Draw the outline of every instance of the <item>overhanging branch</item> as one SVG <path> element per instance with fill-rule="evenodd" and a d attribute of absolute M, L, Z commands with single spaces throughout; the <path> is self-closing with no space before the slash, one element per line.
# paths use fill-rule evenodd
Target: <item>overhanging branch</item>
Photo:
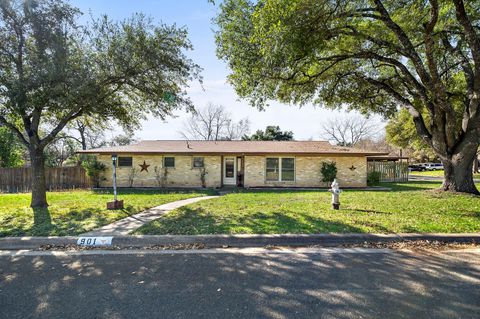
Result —
<path fill-rule="evenodd" d="M 2 116 L 0 116 L 0 123 L 9 129 L 15 134 L 17 135 L 17 136 L 24 145 L 28 147 L 29 146 L 29 142 L 28 142 L 20 131 L 16 126 L 9 122 Z"/>

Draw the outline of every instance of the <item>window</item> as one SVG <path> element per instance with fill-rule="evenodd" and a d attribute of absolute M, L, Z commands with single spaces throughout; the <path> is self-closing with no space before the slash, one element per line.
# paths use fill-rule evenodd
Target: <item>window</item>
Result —
<path fill-rule="evenodd" d="M 267 158 L 266 161 L 266 180 L 269 181 L 278 181 L 279 179 L 279 159 L 277 158 Z"/>
<path fill-rule="evenodd" d="M 295 175 L 294 158 L 282 158 L 281 161 L 281 180 L 284 181 L 294 181 L 295 177 Z"/>
<path fill-rule="evenodd" d="M 174 168 L 175 166 L 175 158 L 173 157 L 164 157 L 164 167 L 167 168 Z"/>
<path fill-rule="evenodd" d="M 295 158 L 266 158 L 266 181 L 295 181 Z"/>
<path fill-rule="evenodd" d="M 118 157 L 118 167 L 132 167 L 132 161 L 133 163 L 132 157 Z"/>
<path fill-rule="evenodd" d="M 202 157 L 193 157 L 193 167 L 196 168 L 203 168 L 204 166 L 204 158 Z"/>

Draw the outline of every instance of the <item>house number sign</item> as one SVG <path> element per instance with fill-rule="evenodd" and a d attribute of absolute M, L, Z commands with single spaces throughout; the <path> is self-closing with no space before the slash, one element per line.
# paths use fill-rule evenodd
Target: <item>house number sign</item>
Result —
<path fill-rule="evenodd" d="M 113 237 L 79 237 L 77 241 L 77 245 L 82 246 L 111 246 Z"/>

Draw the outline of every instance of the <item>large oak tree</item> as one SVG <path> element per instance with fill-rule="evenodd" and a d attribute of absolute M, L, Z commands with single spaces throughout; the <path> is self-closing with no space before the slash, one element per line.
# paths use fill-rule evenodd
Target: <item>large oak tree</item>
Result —
<path fill-rule="evenodd" d="M 106 17 L 93 21 L 86 26 L 78 25 L 79 10 L 61 0 L 0 0 L 0 124 L 13 131 L 29 151 L 32 169 L 32 207 L 47 207 L 44 164 L 44 150 L 70 122 L 83 116 L 92 116 L 106 120 L 115 120 L 126 127 L 137 124 L 149 114 L 163 118 L 171 114 L 173 109 L 192 106 L 184 91 L 188 81 L 199 77 L 200 68 L 184 55 L 185 50 L 192 49 L 185 30 L 174 26 L 155 25 L 141 14 L 122 22 L 112 22 Z"/>
<path fill-rule="evenodd" d="M 413 120 L 418 134 L 434 151 L 444 164 L 445 169 L 444 190 L 478 193 L 474 183 L 471 168 L 479 144 L 480 114 L 480 1 L 444 0 L 225 0 L 217 18 L 217 31 L 218 56 L 226 60 L 233 71 L 229 78 L 239 95 L 250 100 L 253 105 L 263 107 L 270 98 L 289 103 L 303 104 L 309 102 L 330 107 L 349 107 L 365 113 L 379 113 L 389 117 L 405 107 Z"/>

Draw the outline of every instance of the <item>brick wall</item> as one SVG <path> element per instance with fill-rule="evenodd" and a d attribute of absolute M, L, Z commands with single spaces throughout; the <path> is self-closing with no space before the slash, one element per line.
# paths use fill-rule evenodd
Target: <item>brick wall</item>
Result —
<path fill-rule="evenodd" d="M 337 179 L 341 187 L 366 187 L 367 164 L 366 157 L 336 156 L 323 157 L 319 156 L 311 157 L 299 156 L 295 156 L 295 181 L 279 182 L 266 181 L 265 176 L 265 167 L 266 163 L 265 156 L 245 156 L 245 186 L 249 187 L 270 186 L 318 187 L 330 186 L 320 180 L 322 180 L 320 169 L 322 161 L 334 161 L 337 165 Z M 282 155 L 270 155 L 267 157 L 282 157 Z M 354 166 L 354 170 L 349 169 Z"/>
<path fill-rule="evenodd" d="M 120 156 L 131 156 L 133 159 L 132 167 L 117 167 L 117 185 L 120 187 L 130 187 L 130 181 L 129 177 L 134 167 L 135 171 L 135 175 L 133 185 L 135 187 L 158 187 L 162 185 L 156 179 L 155 167 L 157 167 L 160 176 L 163 176 L 163 155 L 132 155 L 124 154 Z M 182 155 L 167 155 L 175 157 L 175 168 L 166 168 L 167 172 L 166 182 L 163 186 L 172 187 L 201 187 L 200 169 L 192 166 L 193 157 Z M 206 187 L 219 187 L 221 183 L 221 156 L 204 156 L 204 165 L 207 173 L 206 178 Z M 106 164 L 107 168 L 104 174 L 105 180 L 100 184 L 105 187 L 111 187 L 112 183 L 112 167 L 111 156 L 107 155 L 101 155 L 97 158 Z M 141 168 L 140 166 L 144 161 L 149 165 L 148 172 L 140 172 Z"/>
<path fill-rule="evenodd" d="M 265 156 L 245 156 L 245 186 L 250 187 L 270 186 L 315 187 L 323 187 L 330 186 L 321 181 L 320 169 L 322 161 L 335 161 L 337 165 L 337 179 L 342 187 L 366 187 L 367 163 L 365 156 L 352 157 L 348 156 L 313 156 L 309 157 L 303 156 L 295 156 L 295 181 L 289 182 L 273 182 L 265 180 Z M 133 167 L 135 169 L 133 187 L 159 187 L 155 172 L 155 166 L 159 169 L 161 175 L 163 175 L 163 155 L 130 155 L 126 154 L 122 156 L 131 156 L 133 160 L 132 167 L 117 167 L 117 186 L 122 187 L 130 187 L 129 176 Z M 167 168 L 168 173 L 165 187 L 201 187 L 200 169 L 192 167 L 193 157 L 184 155 L 167 155 L 175 157 L 175 168 Z M 206 178 L 206 187 L 221 187 L 221 156 L 203 156 L 207 173 Z M 112 170 L 111 157 L 107 155 L 101 155 L 97 158 L 106 164 L 107 169 L 104 175 L 105 180 L 100 184 L 105 187 L 112 187 Z M 149 165 L 148 172 L 140 172 L 140 165 L 145 161 Z M 270 155 L 267 157 L 283 157 L 280 155 Z M 349 169 L 354 166 L 354 170 Z"/>

